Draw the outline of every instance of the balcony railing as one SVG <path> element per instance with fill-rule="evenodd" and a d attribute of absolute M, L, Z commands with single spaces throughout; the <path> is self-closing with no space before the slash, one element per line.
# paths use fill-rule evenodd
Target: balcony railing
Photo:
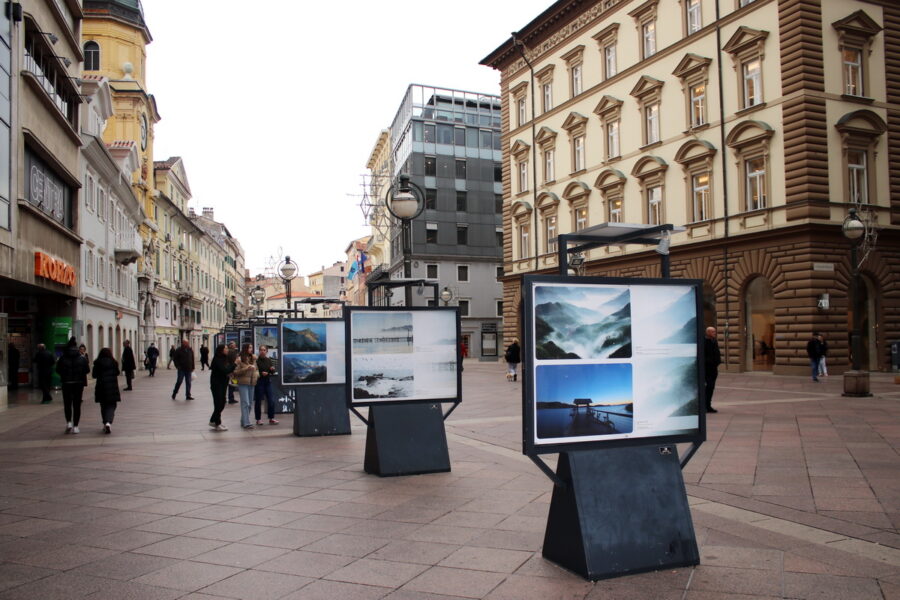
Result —
<path fill-rule="evenodd" d="M 51 73 L 47 73 L 38 60 L 26 49 L 24 55 L 24 66 L 27 71 L 33 74 L 43 88 L 47 93 L 64 116 L 68 121 L 69 115 L 69 104 L 57 90 L 56 81 L 57 74 Z"/>

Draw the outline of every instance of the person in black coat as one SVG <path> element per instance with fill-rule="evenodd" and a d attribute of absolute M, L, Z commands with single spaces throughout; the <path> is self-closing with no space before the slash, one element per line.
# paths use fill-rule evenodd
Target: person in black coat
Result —
<path fill-rule="evenodd" d="M 64 412 L 67 424 L 66 433 L 78 434 L 83 392 L 87 382 L 86 377 L 90 370 L 87 359 L 76 346 L 76 341 L 73 336 L 69 341 L 56 365 L 56 371 L 61 378 L 64 407 Z"/>
<path fill-rule="evenodd" d="M 114 418 L 117 404 L 121 399 L 118 385 L 119 366 L 109 348 L 102 348 L 94 362 L 92 373 L 92 377 L 97 380 L 95 388 L 95 402 L 100 403 L 101 414 L 105 433 L 111 433 L 111 428 Z"/>
<path fill-rule="evenodd" d="M 235 362 L 231 358 L 223 343 L 216 347 L 213 359 L 211 364 L 210 387 L 213 397 L 214 409 L 210 419 L 209 426 L 217 431 L 226 431 L 227 427 L 221 423 L 221 413 L 226 403 L 226 393 L 231 375 L 235 368 Z"/>
<path fill-rule="evenodd" d="M 52 373 L 55 362 L 53 355 L 47 350 L 44 344 L 38 344 L 37 348 L 37 352 L 33 360 L 35 364 L 37 372 L 37 381 L 39 389 L 42 391 L 42 404 L 50 403 L 53 400 L 50 392 Z"/>
<path fill-rule="evenodd" d="M 718 367 L 722 363 L 721 354 L 717 340 L 717 330 L 713 327 L 708 327 L 705 332 L 704 345 L 704 364 L 705 386 L 705 404 L 707 413 L 717 413 L 718 411 L 712 407 L 711 402 L 718 374 Z"/>
<path fill-rule="evenodd" d="M 822 344 L 820 340 L 818 332 L 814 332 L 810 340 L 808 341 L 806 349 L 810 361 L 811 373 L 813 382 L 819 382 L 818 376 L 821 358 L 824 356 Z"/>
<path fill-rule="evenodd" d="M 150 377 L 154 377 L 158 359 L 160 354 L 159 349 L 155 347 L 155 343 L 151 342 L 150 345 L 145 352 L 146 364 Z"/>
<path fill-rule="evenodd" d="M 507 381 L 513 382 L 517 381 L 517 371 L 518 365 L 521 361 L 521 353 L 517 338 L 506 348 L 504 358 L 507 363 Z"/>
<path fill-rule="evenodd" d="M 209 349 L 204 343 L 199 350 L 200 356 L 201 370 L 204 370 L 206 368 L 210 368 L 209 357 Z"/>
<path fill-rule="evenodd" d="M 8 353 L 7 357 L 8 365 L 8 390 L 16 390 L 18 387 L 18 373 L 20 361 L 20 353 L 14 344 L 10 342 L 8 346 Z"/>
<path fill-rule="evenodd" d="M 177 371 L 176 383 L 171 396 L 172 400 L 175 400 L 183 380 L 185 384 L 186 401 L 195 399 L 191 395 L 191 387 L 192 375 L 195 368 L 194 355 L 188 340 L 182 340 L 182 345 L 173 354 L 173 358 Z"/>
<path fill-rule="evenodd" d="M 126 379 L 126 391 L 130 391 L 133 389 L 132 382 L 136 368 L 136 363 L 134 354 L 129 340 L 125 340 L 123 344 L 124 346 L 122 354 L 122 371 L 124 372 Z"/>

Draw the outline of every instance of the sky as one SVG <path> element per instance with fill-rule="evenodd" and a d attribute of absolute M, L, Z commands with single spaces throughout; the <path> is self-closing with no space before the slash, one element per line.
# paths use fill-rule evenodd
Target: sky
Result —
<path fill-rule="evenodd" d="M 180 155 L 185 167 L 196 211 L 209 206 L 243 246 L 250 275 L 263 272 L 273 259 L 289 254 L 305 276 L 344 258 L 350 241 L 369 234 L 360 206 L 366 163 L 380 131 L 389 127 L 409 84 L 414 83 L 499 95 L 499 72 L 478 63 L 552 4 L 552 0 L 457 0 L 444 4 L 406 0 L 350 0 L 338 3 L 279 0 L 258 4 L 228 0 L 143 0 L 145 18 L 153 39 L 147 50 L 147 89 L 155 96 L 161 118 L 154 131 L 154 160 Z"/>

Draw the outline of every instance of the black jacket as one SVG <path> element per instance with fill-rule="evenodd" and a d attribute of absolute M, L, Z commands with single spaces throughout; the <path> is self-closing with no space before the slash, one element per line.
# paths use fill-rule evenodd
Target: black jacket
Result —
<path fill-rule="evenodd" d="M 55 361 L 54 357 L 48 350 L 44 349 L 37 352 L 34 358 L 34 362 L 40 377 L 50 377 Z"/>
<path fill-rule="evenodd" d="M 92 371 L 92 377 L 97 380 L 95 390 L 95 402 L 103 403 L 120 402 L 120 394 L 118 376 L 120 372 L 118 364 L 114 358 L 104 357 L 95 360 Z"/>
<path fill-rule="evenodd" d="M 819 360 L 824 355 L 822 347 L 822 344 L 817 338 L 813 338 L 808 341 L 806 349 L 808 356 L 811 360 Z"/>
<path fill-rule="evenodd" d="M 722 362 L 721 353 L 717 340 L 704 337 L 704 365 L 707 372 L 716 370 Z"/>
<path fill-rule="evenodd" d="M 150 364 L 155 365 L 160 353 L 158 349 L 154 346 L 150 346 L 145 353 L 146 358 L 150 361 Z"/>
<path fill-rule="evenodd" d="M 200 350 L 200 354 L 201 360 L 205 361 L 208 360 L 209 354 L 209 348 L 205 346 L 201 346 Z"/>
<path fill-rule="evenodd" d="M 135 357 L 132 349 L 129 345 L 123 348 L 122 357 L 122 371 L 125 372 L 130 371 L 134 371 L 136 367 Z"/>
<path fill-rule="evenodd" d="M 521 362 L 520 353 L 520 346 L 515 341 L 507 347 L 504 358 L 507 363 L 517 364 Z"/>
<path fill-rule="evenodd" d="M 180 346 L 173 354 L 172 358 L 177 369 L 184 371 L 192 372 L 194 369 L 194 355 L 192 349 L 189 347 Z"/>
<path fill-rule="evenodd" d="M 56 371 L 59 375 L 60 379 L 63 384 L 80 384 L 83 386 L 87 384 L 86 377 L 90 370 L 87 360 L 74 346 L 66 347 L 56 365 Z"/>
<path fill-rule="evenodd" d="M 234 371 L 236 364 L 226 355 L 219 355 L 214 357 L 210 366 L 211 373 L 210 378 L 210 387 L 213 388 L 219 387 L 220 389 L 226 387 L 230 378 L 230 374 Z"/>

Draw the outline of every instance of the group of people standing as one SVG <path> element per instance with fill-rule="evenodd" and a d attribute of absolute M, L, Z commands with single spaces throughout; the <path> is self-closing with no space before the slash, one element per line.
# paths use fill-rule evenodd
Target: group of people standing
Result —
<path fill-rule="evenodd" d="M 214 409 L 208 426 L 217 431 L 226 431 L 227 427 L 221 423 L 221 414 L 226 404 L 226 392 L 230 395 L 229 403 L 236 403 L 232 396 L 236 387 L 240 398 L 241 418 L 240 422 L 243 429 L 250 430 L 263 424 L 261 418 L 262 400 L 266 401 L 268 421 L 271 426 L 280 423 L 275 417 L 274 394 L 272 384 L 272 376 L 276 373 L 275 363 L 268 355 L 268 348 L 260 345 L 258 357 L 253 354 L 253 345 L 245 342 L 239 353 L 235 342 L 230 342 L 227 347 L 223 344 L 216 347 L 210 368 L 210 387 L 213 398 Z M 251 402 L 254 406 L 255 424 L 250 419 Z"/>

